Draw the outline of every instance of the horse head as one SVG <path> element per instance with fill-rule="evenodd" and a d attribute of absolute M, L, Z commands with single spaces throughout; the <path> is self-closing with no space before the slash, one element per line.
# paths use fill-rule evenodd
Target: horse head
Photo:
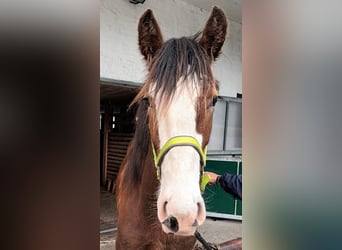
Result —
<path fill-rule="evenodd" d="M 218 88 L 212 69 L 213 63 L 219 55 L 227 33 L 227 19 L 223 11 L 219 7 L 214 7 L 202 33 L 197 34 L 190 38 L 186 37 L 164 41 L 156 20 L 151 10 L 147 10 L 141 17 L 138 25 L 140 50 L 146 61 L 148 72 L 147 80 L 135 100 L 135 103 L 144 99 L 148 102 L 148 123 L 158 179 L 160 180 L 160 186 L 157 195 L 157 213 L 164 232 L 179 235 L 193 235 L 197 227 L 205 221 L 206 211 L 201 191 L 201 182 L 205 160 L 206 146 L 209 141 L 212 125 L 213 108 L 216 102 L 218 94 Z"/>

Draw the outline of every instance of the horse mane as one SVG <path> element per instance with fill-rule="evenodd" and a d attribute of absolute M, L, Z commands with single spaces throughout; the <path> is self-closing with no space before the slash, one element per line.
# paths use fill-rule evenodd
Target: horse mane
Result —
<path fill-rule="evenodd" d="M 144 162 L 149 151 L 149 147 L 151 146 L 150 135 L 148 124 L 148 116 L 147 112 L 149 105 L 148 100 L 144 99 L 137 103 L 135 122 L 135 131 L 134 135 L 127 152 L 124 162 L 127 166 L 123 179 L 124 182 L 128 182 L 132 184 L 140 182 L 143 171 Z"/>

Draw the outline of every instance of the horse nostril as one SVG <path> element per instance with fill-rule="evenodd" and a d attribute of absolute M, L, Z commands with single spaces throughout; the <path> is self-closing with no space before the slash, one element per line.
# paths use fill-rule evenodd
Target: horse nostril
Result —
<path fill-rule="evenodd" d="M 198 227 L 199 225 L 198 221 L 197 220 L 196 218 L 194 222 L 192 225 L 194 227 Z"/>
<path fill-rule="evenodd" d="M 176 233 L 179 229 L 179 227 L 177 219 L 173 216 L 170 216 L 161 223 L 163 224 L 167 227 L 174 233 Z"/>
<path fill-rule="evenodd" d="M 197 210 L 198 208 L 197 214 L 197 218 L 194 223 L 194 225 L 197 220 L 197 226 L 198 226 L 204 222 L 206 216 L 206 212 L 205 207 L 203 203 L 198 202 L 197 205 Z"/>
<path fill-rule="evenodd" d="M 165 215 L 167 214 L 167 207 L 168 201 L 165 201 L 163 205 L 163 206 L 162 210 Z"/>

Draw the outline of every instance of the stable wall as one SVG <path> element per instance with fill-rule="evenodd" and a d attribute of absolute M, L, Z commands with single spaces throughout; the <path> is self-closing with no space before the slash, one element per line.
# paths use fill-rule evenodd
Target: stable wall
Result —
<path fill-rule="evenodd" d="M 165 40 L 175 37 L 190 36 L 203 29 L 210 13 L 205 10 L 194 7 L 181 0 L 148 0 L 143 4 L 136 5 L 129 3 L 129 0 L 102 0 L 100 11 L 100 77 L 103 78 L 137 83 L 142 84 L 147 74 L 144 61 L 138 49 L 137 36 L 138 38 L 137 27 L 139 19 L 143 12 L 148 8 L 152 9 L 161 29 Z M 242 93 L 241 35 L 241 24 L 230 20 L 229 35 L 223 48 L 221 56 L 214 65 L 214 70 L 217 78 L 220 82 L 220 95 L 234 97 L 236 97 L 236 93 Z"/>

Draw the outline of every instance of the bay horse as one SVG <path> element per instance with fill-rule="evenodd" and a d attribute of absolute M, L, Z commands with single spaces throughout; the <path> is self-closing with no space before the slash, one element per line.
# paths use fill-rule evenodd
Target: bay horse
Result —
<path fill-rule="evenodd" d="M 198 33 L 192 37 L 185 37 L 164 41 L 155 17 L 150 9 L 146 10 L 139 20 L 138 29 L 138 39 L 140 51 L 146 61 L 148 72 L 146 81 L 130 105 L 136 107 L 136 122 L 135 133 L 128 149 L 117 179 L 116 192 L 118 215 L 118 229 L 116 241 L 116 249 L 121 250 L 154 249 L 178 249 L 182 250 L 193 249 L 196 239 L 194 235 L 197 228 L 206 220 L 206 210 L 202 195 L 203 187 L 202 183 L 206 152 L 206 145 L 208 144 L 212 125 L 213 108 L 217 100 L 218 92 L 217 82 L 214 76 L 212 66 L 215 60 L 219 55 L 225 40 L 228 22 L 223 10 L 214 6 L 204 29 L 202 33 Z"/>

